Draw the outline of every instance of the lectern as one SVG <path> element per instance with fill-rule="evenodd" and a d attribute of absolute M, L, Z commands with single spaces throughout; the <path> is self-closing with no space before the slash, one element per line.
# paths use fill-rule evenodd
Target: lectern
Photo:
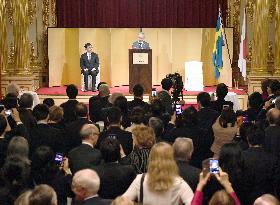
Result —
<path fill-rule="evenodd" d="M 144 88 L 144 93 L 149 94 L 151 93 L 152 89 L 152 50 L 150 49 L 129 49 L 129 92 L 131 93 L 133 92 L 133 88 L 135 84 L 141 84 Z"/>

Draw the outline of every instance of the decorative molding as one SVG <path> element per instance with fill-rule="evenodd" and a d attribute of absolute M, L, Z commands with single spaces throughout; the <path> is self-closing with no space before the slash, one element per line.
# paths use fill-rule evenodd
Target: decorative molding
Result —
<path fill-rule="evenodd" d="M 269 5 L 270 3 L 269 8 L 269 17 L 270 23 L 273 23 L 274 18 L 276 10 L 276 0 L 270 0 L 269 1 Z M 280 0 L 277 0 L 278 1 Z"/>
<path fill-rule="evenodd" d="M 4 0 L 0 0 L 0 31 L 1 35 L 0 42 L 0 64 L 1 74 L 6 74 L 7 70 L 8 60 L 7 39 L 7 24 L 6 7 L 6 1 Z"/>
<path fill-rule="evenodd" d="M 13 24 L 14 23 L 13 12 L 12 4 L 12 0 L 6 0 L 6 4 L 8 19 L 10 24 Z"/>
<path fill-rule="evenodd" d="M 56 26 L 57 25 L 57 21 L 56 8 L 56 0 L 51 0 L 51 15 L 52 17 L 51 22 L 52 26 Z"/>
<path fill-rule="evenodd" d="M 254 9 L 255 4 L 255 0 L 247 0 L 246 8 L 246 12 L 250 23 L 252 24 L 253 23 Z"/>
<path fill-rule="evenodd" d="M 42 40 L 43 50 L 43 67 L 45 70 L 48 66 L 48 39 L 47 29 L 49 25 L 49 20 L 50 12 L 49 8 L 50 0 L 43 0 L 43 2 L 42 6 L 43 6 L 42 10 L 42 14 L 43 30 Z"/>
<path fill-rule="evenodd" d="M 29 23 L 32 24 L 34 19 L 36 15 L 37 7 L 37 0 L 28 0 L 28 11 Z"/>

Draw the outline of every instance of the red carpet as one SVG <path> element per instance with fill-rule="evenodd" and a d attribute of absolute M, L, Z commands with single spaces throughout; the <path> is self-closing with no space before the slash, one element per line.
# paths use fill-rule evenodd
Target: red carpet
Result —
<path fill-rule="evenodd" d="M 60 87 L 45 87 L 39 88 L 36 92 L 40 95 L 66 95 L 66 87 L 64 86 Z M 118 87 L 114 87 L 110 88 L 110 92 L 112 93 L 117 92 L 123 93 L 125 95 L 130 95 L 129 92 L 129 87 L 127 86 L 122 86 Z M 229 89 L 229 92 L 234 92 L 238 95 L 247 95 L 247 91 L 246 88 L 242 88 L 244 89 Z M 183 93 L 183 95 L 196 95 L 201 91 L 188 91 L 184 90 Z M 94 95 L 98 93 L 96 92 L 90 92 L 92 91 L 86 92 L 82 92 L 79 87 L 79 95 Z M 209 87 L 205 87 L 204 90 L 206 92 L 215 92 L 216 86 L 213 86 Z M 153 88 L 156 88 L 158 92 L 159 90 L 160 92 L 161 88 L 160 86 L 153 86 Z"/>

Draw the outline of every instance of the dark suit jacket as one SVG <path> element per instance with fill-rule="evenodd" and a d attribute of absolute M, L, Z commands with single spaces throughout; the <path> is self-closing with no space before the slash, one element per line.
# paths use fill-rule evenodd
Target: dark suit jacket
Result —
<path fill-rule="evenodd" d="M 252 147 L 247 150 L 243 152 L 245 163 L 245 167 L 246 167 L 244 175 L 247 176 L 247 181 L 246 185 L 247 195 L 248 202 L 245 204 L 253 204 L 254 200 L 258 197 L 266 193 L 274 194 L 274 188 L 279 187 L 279 164 L 276 158 L 271 154 L 266 152 L 264 149 L 265 148 L 257 147 L 254 148 Z"/>
<path fill-rule="evenodd" d="M 226 101 L 223 99 L 217 99 L 216 101 L 212 101 L 210 105 L 211 109 L 215 110 L 220 113 L 223 109 L 223 106 L 226 105 L 231 106 L 229 107 L 233 108 L 233 103 L 230 101 Z"/>
<path fill-rule="evenodd" d="M 69 166 L 72 173 L 73 174 L 80 170 L 92 167 L 92 166 L 96 166 L 100 164 L 102 160 L 102 156 L 100 151 L 96 149 L 92 148 L 92 147 L 86 144 L 81 144 L 81 145 L 71 150 L 68 154 L 69 162 Z"/>
<path fill-rule="evenodd" d="M 197 168 L 190 165 L 189 164 L 188 162 L 184 161 L 177 161 L 177 163 L 179 171 L 180 176 L 186 181 L 193 191 L 194 192 L 195 192 L 197 185 L 199 181 L 199 175 L 201 171 L 201 170 Z"/>
<path fill-rule="evenodd" d="M 69 123 L 75 120 L 76 120 L 75 109 L 76 105 L 78 102 L 78 101 L 74 99 L 71 99 L 61 104 L 60 107 L 62 107 L 64 112 L 63 120 L 65 123 Z"/>
<path fill-rule="evenodd" d="M 105 138 L 109 137 L 118 139 L 118 140 L 122 146 L 125 154 L 127 155 L 131 153 L 133 148 L 132 132 L 126 132 L 128 131 L 123 130 L 119 127 L 112 126 L 106 131 L 101 132 L 99 137 L 98 140 L 96 147 L 99 148 L 101 143 Z"/>
<path fill-rule="evenodd" d="M 102 109 L 110 106 L 111 105 L 108 100 L 109 96 L 104 97 L 100 97 L 99 95 L 95 96 L 94 96 L 89 99 L 89 113 L 91 121 L 95 122 L 102 121 L 103 121 L 105 117 L 102 113 Z"/>
<path fill-rule="evenodd" d="M 112 201 L 113 200 L 103 199 L 98 196 L 85 200 L 84 202 L 75 202 L 75 201 L 71 204 L 74 205 L 110 205 Z"/>
<path fill-rule="evenodd" d="M 56 152 L 63 153 L 64 151 L 64 145 L 63 143 L 64 141 L 62 133 L 57 129 L 52 127 L 47 124 L 37 124 L 37 126 L 35 128 L 31 129 L 29 142 L 30 148 L 30 154 L 31 156 L 33 152 L 34 154 L 35 149 L 39 147 L 40 146 L 49 146 L 54 152 L 55 154 Z"/>
<path fill-rule="evenodd" d="M 132 108 L 139 107 L 140 107 L 144 109 L 144 110 L 148 110 L 149 108 L 149 104 L 138 98 L 134 98 L 134 100 L 128 102 L 128 108 L 130 111 L 134 109 Z"/>
<path fill-rule="evenodd" d="M 275 155 L 280 156 L 280 126 L 270 126 L 265 129 L 265 140 L 264 145 L 265 143 L 265 149 L 270 152 L 274 154 Z"/>
<path fill-rule="evenodd" d="M 82 70 L 86 69 L 86 68 L 90 70 L 94 68 L 98 71 L 100 70 L 98 70 L 99 64 L 99 59 L 97 54 L 93 52 L 91 54 L 91 58 L 89 61 L 88 58 L 87 53 L 82 54 L 80 58 L 80 66 Z"/>
<path fill-rule="evenodd" d="M 200 126 L 204 128 L 212 128 L 212 124 L 213 125 L 220 114 L 216 111 L 210 108 L 206 107 L 207 108 L 201 108 L 197 113 L 198 121 Z"/>
<path fill-rule="evenodd" d="M 100 197 L 108 199 L 113 199 L 120 195 L 122 195 L 129 187 L 132 182 L 135 178 L 136 177 L 136 173 L 133 167 L 129 165 L 122 165 L 118 163 L 106 163 L 97 168 L 96 170 L 100 178 L 101 184 L 100 183 L 100 188 L 98 193 Z"/>
<path fill-rule="evenodd" d="M 166 112 L 167 112 L 171 114 L 172 112 L 172 100 L 171 95 L 165 90 L 161 90 L 163 91 L 158 92 L 158 94 L 157 94 L 159 99 L 161 100 L 163 107 L 164 105 L 165 111 Z"/>
<path fill-rule="evenodd" d="M 81 128 L 86 124 L 92 124 L 92 122 L 85 118 L 79 118 L 74 121 L 66 125 L 66 153 L 67 153 L 72 149 L 80 145 L 81 145 L 82 139 L 81 141 L 80 132 Z"/>

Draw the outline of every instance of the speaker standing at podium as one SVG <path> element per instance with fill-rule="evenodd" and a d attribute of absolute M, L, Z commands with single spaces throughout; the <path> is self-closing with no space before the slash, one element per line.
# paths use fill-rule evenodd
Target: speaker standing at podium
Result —
<path fill-rule="evenodd" d="M 92 51 L 93 46 L 89 43 L 86 43 L 85 45 L 86 53 L 82 54 L 80 58 L 80 62 L 81 72 L 84 76 L 85 91 L 88 91 L 88 75 L 91 75 L 92 77 L 92 91 L 96 91 L 96 77 L 99 72 L 98 67 L 99 69 L 99 59 L 97 54 Z"/>
<path fill-rule="evenodd" d="M 133 49 L 150 49 L 149 44 L 149 42 L 148 44 L 145 40 L 144 42 L 145 36 L 146 35 L 142 32 L 141 31 L 138 35 L 138 41 L 134 42 L 132 46 Z"/>

